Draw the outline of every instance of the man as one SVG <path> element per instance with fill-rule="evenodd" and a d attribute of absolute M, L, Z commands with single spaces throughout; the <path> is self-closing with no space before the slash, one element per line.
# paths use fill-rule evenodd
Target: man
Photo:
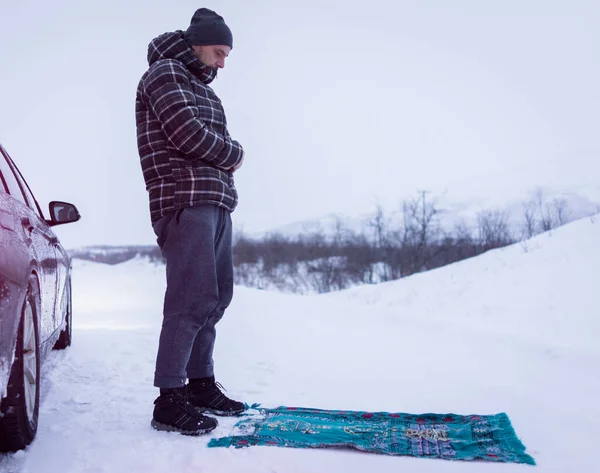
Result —
<path fill-rule="evenodd" d="M 138 147 L 144 179 L 149 193 L 151 221 L 166 264 L 167 286 L 164 300 L 163 319 L 156 362 L 154 384 L 161 391 L 154 403 L 152 426 L 156 429 L 197 435 L 211 431 L 217 426 L 217 420 L 201 413 L 206 411 L 218 415 L 235 415 L 244 411 L 244 404 L 227 398 L 215 381 L 212 356 L 215 339 L 215 326 L 230 303 L 233 293 L 232 234 L 230 213 L 236 208 L 238 198 L 232 175 L 243 164 L 244 152 L 240 144 L 229 136 L 224 110 L 219 99 L 209 86 L 225 63 L 233 45 L 232 33 L 222 17 L 210 9 L 202 8 L 196 11 L 187 30 L 161 34 L 150 43 L 148 51 L 149 70 L 141 77 L 136 96 L 136 118 Z"/>

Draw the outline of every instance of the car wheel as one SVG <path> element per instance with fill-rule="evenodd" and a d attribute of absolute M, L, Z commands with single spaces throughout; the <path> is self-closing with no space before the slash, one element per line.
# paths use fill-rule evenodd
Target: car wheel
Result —
<path fill-rule="evenodd" d="M 61 332 L 58 339 L 55 343 L 53 349 L 59 350 L 64 349 L 70 346 L 72 342 L 72 305 L 71 286 L 71 282 L 70 277 L 67 282 L 66 287 L 67 294 L 65 298 L 65 307 L 62 311 L 65 319 L 65 328 Z"/>
<path fill-rule="evenodd" d="M 36 435 L 38 422 L 40 393 L 39 389 L 40 375 L 39 339 L 37 310 L 39 299 L 36 280 L 32 277 L 21 313 L 13 362 L 8 383 L 6 397 L 2 399 L 0 407 L 0 451 L 4 452 L 21 450 L 31 443 Z"/>

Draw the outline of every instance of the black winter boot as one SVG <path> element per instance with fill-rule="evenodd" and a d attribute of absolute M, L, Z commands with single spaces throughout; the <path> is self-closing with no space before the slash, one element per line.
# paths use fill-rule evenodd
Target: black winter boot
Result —
<path fill-rule="evenodd" d="M 187 385 L 189 401 L 195 407 L 202 411 L 207 411 L 216 415 L 227 416 L 235 416 L 245 411 L 245 405 L 241 402 L 230 399 L 224 395 L 221 389 L 225 390 L 220 383 L 216 382 L 214 376 L 206 378 L 190 379 L 189 384 Z"/>
<path fill-rule="evenodd" d="M 153 418 L 151 422 L 152 427 L 157 430 L 173 432 L 178 432 L 185 435 L 198 435 L 210 432 L 215 429 L 218 424 L 217 420 L 211 417 L 202 415 L 189 401 L 185 386 L 180 388 L 160 389 L 161 394 L 154 402 L 154 406 Z"/>

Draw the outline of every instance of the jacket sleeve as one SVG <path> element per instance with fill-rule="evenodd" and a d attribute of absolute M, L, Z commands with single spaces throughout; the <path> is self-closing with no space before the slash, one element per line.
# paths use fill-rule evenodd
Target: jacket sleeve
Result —
<path fill-rule="evenodd" d="M 224 170 L 229 170 L 242 160 L 244 152 L 242 146 L 236 141 L 231 139 L 227 131 L 224 135 L 212 129 L 199 118 L 199 114 L 195 98 L 185 66 L 178 61 L 172 60 L 164 60 L 151 69 L 144 82 L 144 91 L 149 101 L 149 105 L 160 122 L 163 130 L 171 144 L 182 153 L 192 159 L 200 159 Z"/>

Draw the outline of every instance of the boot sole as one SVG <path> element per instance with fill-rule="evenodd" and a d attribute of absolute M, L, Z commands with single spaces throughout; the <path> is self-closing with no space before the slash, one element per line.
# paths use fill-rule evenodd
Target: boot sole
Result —
<path fill-rule="evenodd" d="M 214 430 L 217 427 L 210 427 L 203 429 L 199 429 L 191 431 L 190 430 L 186 430 L 173 426 L 161 423 L 153 419 L 151 422 L 151 426 L 156 430 L 159 431 L 174 432 L 179 433 L 183 435 L 193 436 L 197 436 L 208 433 Z"/>
<path fill-rule="evenodd" d="M 202 407 L 196 407 L 197 410 L 201 413 L 208 413 L 219 416 L 230 417 L 238 416 L 242 414 L 246 410 L 234 411 L 222 411 L 214 409 Z"/>

